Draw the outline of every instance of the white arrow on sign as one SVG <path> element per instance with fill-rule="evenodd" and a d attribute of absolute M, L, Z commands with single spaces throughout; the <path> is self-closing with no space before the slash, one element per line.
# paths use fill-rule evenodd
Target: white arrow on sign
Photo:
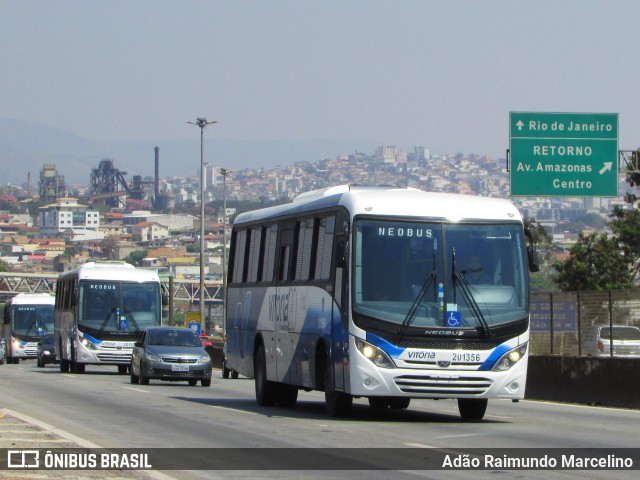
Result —
<path fill-rule="evenodd" d="M 519 120 L 516 124 L 516 125 L 520 131 L 521 131 L 524 125 L 525 124 L 521 121 L 523 120 Z"/>
<path fill-rule="evenodd" d="M 612 169 L 612 162 L 604 162 L 604 167 L 599 170 L 599 174 L 601 174 L 601 176 L 604 172 L 609 171 Z"/>

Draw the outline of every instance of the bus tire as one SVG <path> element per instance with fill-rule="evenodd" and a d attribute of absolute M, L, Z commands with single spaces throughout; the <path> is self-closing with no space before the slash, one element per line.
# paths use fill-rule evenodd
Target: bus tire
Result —
<path fill-rule="evenodd" d="M 277 404 L 281 407 L 293 407 L 296 405 L 298 394 L 298 388 L 290 385 L 284 384 L 278 384 L 277 389 Z"/>
<path fill-rule="evenodd" d="M 390 407 L 391 403 L 391 399 L 388 397 L 369 397 L 368 402 L 371 408 L 374 409 L 385 409 Z"/>
<path fill-rule="evenodd" d="M 124 375 L 128 373 L 128 366 L 126 365 L 118 365 L 118 373 L 122 375 Z"/>
<path fill-rule="evenodd" d="M 353 398 L 352 396 L 343 392 L 335 391 L 332 372 L 330 363 L 325 360 L 325 376 L 324 380 L 325 396 L 326 410 L 329 415 L 333 417 L 340 417 L 347 416 L 350 412 L 352 406 Z"/>
<path fill-rule="evenodd" d="M 267 380 L 266 361 L 264 346 L 261 343 L 256 350 L 254 369 L 255 375 L 255 391 L 257 404 L 260 406 L 271 406 L 275 405 L 276 397 L 276 387 L 275 383 Z"/>
<path fill-rule="evenodd" d="M 63 373 L 68 373 L 70 368 L 69 361 L 61 358 L 59 364 L 60 372 Z"/>
<path fill-rule="evenodd" d="M 231 370 L 231 378 L 234 379 L 238 379 L 239 375 L 239 373 L 237 371 L 233 370 Z"/>
<path fill-rule="evenodd" d="M 465 420 L 476 421 L 482 420 L 485 414 L 488 402 L 488 399 L 478 399 L 458 398 L 458 406 L 461 417 Z"/>
<path fill-rule="evenodd" d="M 389 405 L 391 409 L 405 409 L 409 407 L 411 398 L 397 397 L 395 397 L 390 400 L 390 405 Z"/>

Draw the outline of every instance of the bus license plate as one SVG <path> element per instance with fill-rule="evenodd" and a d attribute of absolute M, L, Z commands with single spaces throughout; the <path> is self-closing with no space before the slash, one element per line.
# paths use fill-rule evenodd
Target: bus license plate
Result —
<path fill-rule="evenodd" d="M 189 366 L 187 365 L 172 365 L 172 371 L 181 372 L 188 372 L 189 370 Z"/>

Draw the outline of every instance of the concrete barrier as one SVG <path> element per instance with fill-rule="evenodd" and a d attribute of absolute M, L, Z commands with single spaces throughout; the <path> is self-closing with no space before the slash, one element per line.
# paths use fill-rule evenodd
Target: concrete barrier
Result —
<path fill-rule="evenodd" d="M 570 357 L 546 355 L 529 356 L 526 396 L 527 399 L 631 408 L 640 408 L 640 359 L 632 358 L 612 358 Z"/>

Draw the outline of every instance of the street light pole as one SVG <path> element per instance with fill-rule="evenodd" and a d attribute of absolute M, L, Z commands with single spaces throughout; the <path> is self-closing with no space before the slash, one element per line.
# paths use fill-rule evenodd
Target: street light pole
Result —
<path fill-rule="evenodd" d="M 226 334 L 226 304 L 227 282 L 227 277 L 226 273 L 227 269 L 227 219 L 226 196 L 226 177 L 230 172 L 226 168 L 221 168 L 220 172 L 223 177 L 223 253 L 222 264 L 223 286 L 223 321 L 225 336 Z"/>
<path fill-rule="evenodd" d="M 204 186 L 205 180 L 204 159 L 203 140 L 204 128 L 211 124 L 217 123 L 217 121 L 209 121 L 205 118 L 197 118 L 196 122 L 187 121 L 187 123 L 198 126 L 201 130 L 200 147 L 200 197 L 201 201 L 200 210 L 200 252 L 199 257 L 200 287 L 199 285 L 200 293 L 199 305 L 200 315 L 200 321 L 201 333 L 206 332 L 205 311 L 205 302 L 204 298 L 205 294 L 204 277 L 204 225 L 205 221 L 204 198 L 205 189 Z"/>

